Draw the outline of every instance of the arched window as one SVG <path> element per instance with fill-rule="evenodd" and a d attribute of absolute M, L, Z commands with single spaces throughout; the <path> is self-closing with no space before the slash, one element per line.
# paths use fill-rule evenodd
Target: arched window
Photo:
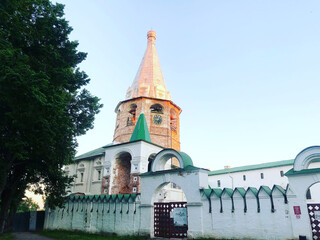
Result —
<path fill-rule="evenodd" d="M 177 114 L 175 110 L 173 109 L 171 109 L 170 112 L 170 127 L 172 131 L 177 132 Z"/>
<path fill-rule="evenodd" d="M 163 113 L 163 109 L 162 105 L 158 104 L 155 104 L 150 107 L 151 113 L 161 113 L 162 114 Z"/>
<path fill-rule="evenodd" d="M 116 130 L 119 126 L 120 122 L 120 115 L 121 113 L 120 108 L 117 112 L 116 125 Z"/>
<path fill-rule="evenodd" d="M 130 126 L 135 125 L 136 119 L 136 113 L 137 105 L 135 104 L 131 104 L 129 108 L 129 115 L 127 121 L 127 126 Z"/>

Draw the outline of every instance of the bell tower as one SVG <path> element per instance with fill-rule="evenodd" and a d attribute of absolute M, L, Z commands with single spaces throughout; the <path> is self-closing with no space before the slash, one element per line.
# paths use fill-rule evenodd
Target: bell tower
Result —
<path fill-rule="evenodd" d="M 152 143 L 159 145 L 165 148 L 172 148 L 180 151 L 180 126 L 179 117 L 182 110 L 172 101 L 170 93 L 166 88 L 157 53 L 155 46 L 156 35 L 155 31 L 152 30 L 147 33 L 147 48 L 139 68 L 132 85 L 127 89 L 126 100 L 120 102 L 115 109 L 117 115 L 114 135 L 113 140 L 114 143 L 122 143 L 129 142 L 140 114 L 144 113 L 147 125 L 148 126 Z"/>

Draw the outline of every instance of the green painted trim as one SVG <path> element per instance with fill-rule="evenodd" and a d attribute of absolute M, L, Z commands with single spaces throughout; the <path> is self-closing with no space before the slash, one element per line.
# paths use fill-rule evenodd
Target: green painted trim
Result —
<path fill-rule="evenodd" d="M 229 197 L 232 197 L 233 191 L 233 190 L 229 188 L 225 188 L 222 190 L 221 197 L 225 191 Z"/>
<path fill-rule="evenodd" d="M 130 139 L 130 142 L 139 140 L 143 140 L 149 142 L 151 142 L 151 139 L 147 124 L 144 113 L 141 113 L 135 127 Z"/>
<path fill-rule="evenodd" d="M 186 167 L 190 166 L 194 166 L 193 163 L 193 162 L 190 156 L 184 152 L 178 151 L 177 151 L 182 158 L 184 165 L 184 169 L 186 169 Z"/>
<path fill-rule="evenodd" d="M 260 186 L 258 193 L 259 196 L 260 191 L 264 190 L 270 197 L 271 195 L 271 189 L 267 186 Z"/>
<path fill-rule="evenodd" d="M 245 171 L 249 171 L 261 169 L 277 167 L 293 165 L 294 161 L 295 160 L 284 160 L 282 161 L 272 162 L 259 164 L 243 166 L 239 167 L 230 168 L 226 169 L 222 169 L 213 171 L 210 171 L 208 175 L 211 176 L 229 173 L 232 173 Z"/>
<path fill-rule="evenodd" d="M 236 187 L 233 192 L 232 195 L 233 198 L 233 194 L 234 195 L 237 190 L 243 198 L 244 197 L 246 192 L 244 188 L 242 187 Z"/>
<path fill-rule="evenodd" d="M 250 191 L 254 194 L 254 196 L 258 197 L 256 196 L 258 196 L 258 192 L 257 188 L 253 187 L 248 187 L 246 192 L 245 195 Z"/>
<path fill-rule="evenodd" d="M 135 201 L 135 200 L 139 194 L 130 194 L 132 200 Z"/>
<path fill-rule="evenodd" d="M 272 189 L 272 194 L 274 190 L 277 189 L 284 195 L 287 194 L 285 192 L 285 188 L 284 190 L 281 186 L 277 185 L 274 185 Z"/>
<path fill-rule="evenodd" d="M 206 197 L 209 198 L 211 194 L 212 190 L 213 189 L 203 189 L 203 191 Z"/>
<path fill-rule="evenodd" d="M 216 188 L 212 188 L 212 194 L 215 194 L 219 199 L 221 197 L 222 193 L 222 189 Z"/>
<path fill-rule="evenodd" d="M 120 202 L 123 198 L 125 196 L 122 194 L 117 194 L 117 198 L 119 199 Z"/>
<path fill-rule="evenodd" d="M 130 194 L 124 194 L 123 197 L 124 200 L 127 201 L 130 199 Z"/>
<path fill-rule="evenodd" d="M 291 169 L 287 172 L 286 171 L 285 176 L 290 176 L 294 175 L 307 174 L 316 173 L 320 173 L 320 168 L 306 169 L 305 169 L 298 171 L 294 171 L 293 168 Z"/>

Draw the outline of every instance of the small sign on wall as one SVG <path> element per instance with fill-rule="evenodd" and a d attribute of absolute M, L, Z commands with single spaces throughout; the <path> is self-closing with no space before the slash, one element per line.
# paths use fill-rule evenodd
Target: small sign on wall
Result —
<path fill-rule="evenodd" d="M 320 221 L 320 211 L 314 211 L 314 216 L 315 220 Z"/>
<path fill-rule="evenodd" d="M 294 215 L 295 214 L 297 219 L 300 219 L 301 211 L 300 206 L 293 206 L 294 211 Z"/>
<path fill-rule="evenodd" d="M 173 216 L 174 226 L 183 226 L 187 225 L 187 209 L 185 208 L 174 208 L 173 211 Z"/>

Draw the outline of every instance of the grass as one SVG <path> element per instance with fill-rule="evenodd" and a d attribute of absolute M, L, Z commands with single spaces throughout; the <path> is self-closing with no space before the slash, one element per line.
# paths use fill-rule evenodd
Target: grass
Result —
<path fill-rule="evenodd" d="M 147 238 L 142 237 L 124 236 L 126 237 L 121 236 L 103 235 L 86 233 L 82 232 L 78 232 L 59 230 L 53 230 L 51 231 L 42 231 L 36 232 L 39 234 L 43 236 L 49 237 L 55 239 L 60 240 L 146 240 Z"/>
<path fill-rule="evenodd" d="M 5 233 L 2 235 L 0 235 L 0 240 L 14 240 L 14 238 L 11 233 Z"/>

